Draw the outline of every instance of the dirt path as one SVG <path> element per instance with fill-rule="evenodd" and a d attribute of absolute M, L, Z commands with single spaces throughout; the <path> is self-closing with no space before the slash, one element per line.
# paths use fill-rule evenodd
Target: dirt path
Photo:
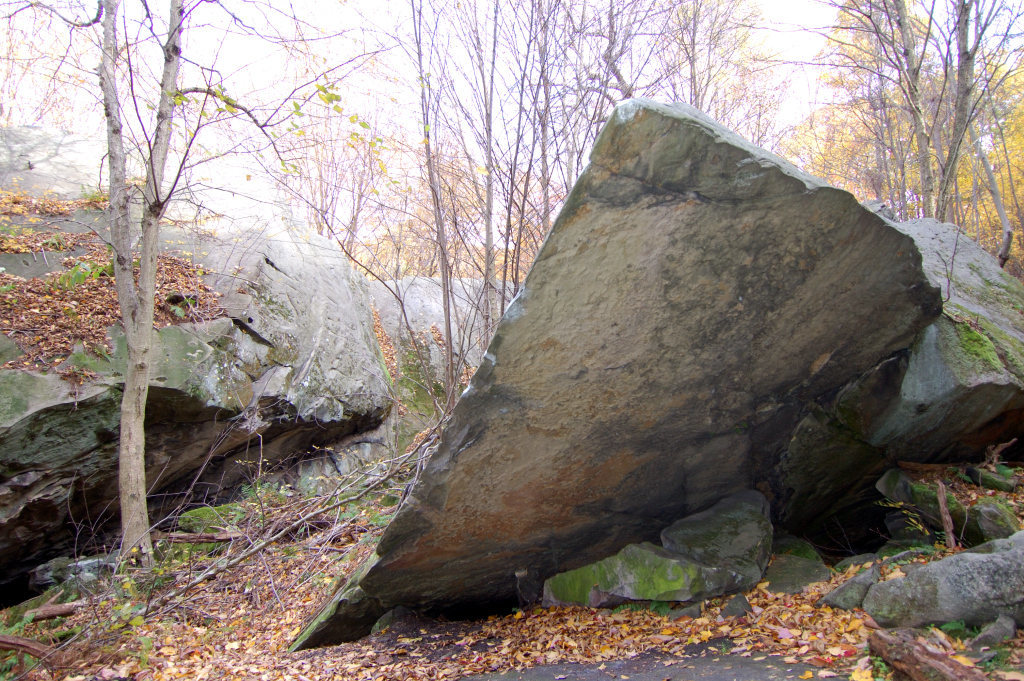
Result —
<path fill-rule="evenodd" d="M 815 668 L 804 664 L 787 664 L 781 656 L 766 656 L 746 657 L 724 654 L 710 644 L 693 645 L 692 653 L 685 657 L 674 657 L 659 653 L 646 653 L 631 659 L 587 664 L 560 664 L 535 667 L 523 670 L 466 677 L 463 681 L 620 681 L 627 679 L 631 681 L 779 681 L 798 678 L 807 672 L 816 673 Z"/>

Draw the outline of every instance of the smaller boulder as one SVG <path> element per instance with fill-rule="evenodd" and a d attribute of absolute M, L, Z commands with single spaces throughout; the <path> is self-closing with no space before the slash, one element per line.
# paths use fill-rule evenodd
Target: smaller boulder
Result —
<path fill-rule="evenodd" d="M 805 587 L 813 583 L 828 580 L 831 576 L 831 570 L 824 564 L 820 558 L 811 559 L 791 554 L 776 555 L 763 577 L 769 582 L 769 588 L 772 592 L 793 594 L 802 592 Z"/>
<path fill-rule="evenodd" d="M 1006 538 L 1021 530 L 1020 524 L 1014 512 L 996 499 L 982 499 L 968 509 L 966 526 L 964 531 L 965 537 L 972 545 L 982 544 L 989 541 Z"/>
<path fill-rule="evenodd" d="M 881 578 L 881 572 L 878 564 L 862 571 L 833 590 L 822 599 L 822 603 L 831 607 L 846 610 L 852 610 L 861 606 L 869 588 Z"/>
<path fill-rule="evenodd" d="M 739 588 L 726 570 L 701 564 L 650 543 L 626 545 L 617 555 L 551 577 L 544 583 L 543 602 L 544 606 L 561 605 L 583 605 L 591 607 L 611 607 L 627 601 L 695 601 L 718 595 Z"/>
<path fill-rule="evenodd" d="M 721 616 L 725 617 L 738 616 L 742 616 L 752 612 L 752 607 L 745 595 L 741 593 L 733 595 L 723 607 L 721 611 Z"/>
<path fill-rule="evenodd" d="M 1002 615 L 1012 617 L 1018 626 L 1024 623 L 1024 530 L 1008 538 L 986 543 L 972 549 L 925 565 L 909 573 L 904 577 L 877 583 L 870 587 L 864 599 L 863 608 L 883 627 L 911 627 L 962 620 L 969 626 L 982 626 Z"/>
<path fill-rule="evenodd" d="M 661 532 L 663 548 L 650 543 L 628 545 L 616 555 L 551 577 L 544 583 L 543 600 L 544 605 L 578 604 L 593 607 L 605 607 L 628 601 L 697 601 L 754 587 L 761 578 L 771 550 L 772 525 L 768 517 L 768 504 L 762 493 L 747 490 L 725 497 L 710 508 L 677 521 Z"/>
<path fill-rule="evenodd" d="M 752 586 L 758 582 L 763 574 L 772 550 L 772 525 L 769 519 L 769 505 L 762 493 L 752 490 L 744 490 L 724 498 L 707 510 L 693 514 L 675 522 L 661 532 L 662 545 L 668 550 L 702 564 L 735 572 L 739 581 Z"/>
<path fill-rule="evenodd" d="M 40 565 L 31 571 L 29 576 L 30 588 L 41 592 L 55 585 L 70 584 L 76 589 L 91 591 L 96 587 L 100 580 L 113 574 L 116 564 L 116 556 L 101 555 L 76 559 L 65 557 L 54 558 Z"/>
<path fill-rule="evenodd" d="M 18 345 L 5 334 L 0 333 L 0 364 L 6 363 L 19 357 L 23 354 Z"/>
<path fill-rule="evenodd" d="M 779 533 L 774 537 L 771 551 L 777 555 L 793 555 L 812 560 L 819 560 L 820 558 L 816 548 L 809 542 L 803 539 L 784 533 Z"/>
<path fill-rule="evenodd" d="M 669 619 L 678 620 L 687 617 L 695 619 L 699 617 L 703 614 L 703 602 L 698 602 L 670 609 L 667 615 Z"/>
<path fill-rule="evenodd" d="M 968 467 L 965 471 L 966 475 L 971 479 L 974 484 L 984 488 L 1008 493 L 1013 492 L 1017 484 L 1015 480 L 982 468 Z"/>
<path fill-rule="evenodd" d="M 979 634 L 970 641 L 969 646 L 971 649 L 980 650 L 986 647 L 992 647 L 1000 644 L 1014 637 L 1016 633 L 1016 625 L 1013 619 L 1007 615 L 1002 614 L 994 621 L 983 627 Z"/>

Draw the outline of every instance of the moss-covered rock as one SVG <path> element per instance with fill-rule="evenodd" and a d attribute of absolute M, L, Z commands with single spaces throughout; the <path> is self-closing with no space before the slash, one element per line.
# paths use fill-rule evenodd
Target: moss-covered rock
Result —
<path fill-rule="evenodd" d="M 1013 510 L 997 499 L 981 499 L 969 508 L 967 512 L 967 520 L 964 532 L 965 538 L 969 545 L 977 545 L 994 540 L 1009 537 L 1022 529 L 1021 524 Z"/>
<path fill-rule="evenodd" d="M 716 567 L 731 573 L 736 577 L 735 586 L 730 588 L 744 589 L 751 588 L 760 580 L 772 551 L 772 524 L 769 518 L 768 502 L 760 492 L 745 490 L 726 497 L 708 509 L 676 521 L 660 532 L 662 545 L 671 552 L 684 556 L 700 564 Z"/>
<path fill-rule="evenodd" d="M 544 605 L 583 605 L 591 607 L 604 607 L 628 601 L 691 601 L 721 594 L 730 580 L 726 570 L 701 564 L 650 543 L 643 543 L 628 546 L 612 557 L 550 577 L 544 584 Z"/>
<path fill-rule="evenodd" d="M 972 467 L 966 467 L 965 474 L 977 485 L 984 488 L 1005 492 L 1013 492 L 1018 485 L 1018 481 L 1005 475 L 982 468 Z"/>
<path fill-rule="evenodd" d="M 180 514 L 177 520 L 178 526 L 181 530 L 191 533 L 210 533 L 235 528 L 246 516 L 245 508 L 238 504 L 231 503 L 213 507 L 205 506 L 190 509 Z"/>
<path fill-rule="evenodd" d="M 784 533 L 780 533 L 773 538 L 772 550 L 775 555 L 793 555 L 810 560 L 821 560 L 821 557 L 814 545 L 806 540 Z"/>

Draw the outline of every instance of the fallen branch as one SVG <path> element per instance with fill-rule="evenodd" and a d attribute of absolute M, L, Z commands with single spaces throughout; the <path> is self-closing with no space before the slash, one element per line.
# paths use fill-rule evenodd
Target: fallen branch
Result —
<path fill-rule="evenodd" d="M 38 659 L 43 660 L 54 653 L 54 648 L 27 638 L 9 635 L 0 635 L 0 650 L 13 651 L 22 654 L 27 654 Z"/>
<path fill-rule="evenodd" d="M 72 614 L 85 605 L 87 601 L 81 600 L 78 600 L 65 603 L 47 603 L 36 608 L 25 611 L 24 616 L 31 617 L 33 622 L 68 616 Z"/>
<path fill-rule="evenodd" d="M 997 463 L 999 463 L 999 459 L 1003 451 L 1016 444 L 1017 438 L 1011 439 L 1011 441 L 997 445 L 991 445 L 987 448 L 985 458 L 985 465 L 991 469 L 994 470 Z"/>
<path fill-rule="evenodd" d="M 154 541 L 165 541 L 171 543 L 204 543 L 227 542 L 246 537 L 245 533 L 234 531 L 224 531 L 226 532 L 206 533 L 194 533 L 174 532 L 170 533 L 158 532 L 151 533 Z"/>
<path fill-rule="evenodd" d="M 937 498 L 940 516 L 945 536 L 945 542 L 948 549 L 955 549 L 958 545 L 955 533 L 953 521 L 949 512 L 945 484 L 940 479 L 937 483 Z"/>
<path fill-rule="evenodd" d="M 948 655 L 933 649 L 917 638 L 913 630 L 903 629 L 873 631 L 868 640 L 870 650 L 895 669 L 905 674 L 913 681 L 985 681 L 987 677 L 978 669 L 963 664 Z"/>
<path fill-rule="evenodd" d="M 184 585 L 174 589 L 152 600 L 147 606 L 147 615 L 160 608 L 202 583 L 239 564 L 308 523 L 312 519 L 345 506 L 365 496 L 378 488 L 385 482 L 391 479 L 413 455 L 417 450 L 412 451 L 389 461 L 390 467 L 384 475 L 378 477 L 359 492 L 340 499 L 301 515 L 298 519 L 266 538 L 254 544 L 241 553 L 229 560 L 217 563 L 201 572 Z M 363 483 L 369 476 L 372 469 L 360 472 L 359 477 L 348 484 L 344 489 L 349 489 Z"/>

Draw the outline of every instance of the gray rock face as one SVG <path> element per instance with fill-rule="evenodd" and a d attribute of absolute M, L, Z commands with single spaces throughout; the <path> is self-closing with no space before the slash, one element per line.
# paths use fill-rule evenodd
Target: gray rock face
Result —
<path fill-rule="evenodd" d="M 706 508 L 728 493 L 756 485 L 784 510 L 794 497 L 810 498 L 805 511 L 815 515 L 835 502 L 818 477 L 779 463 L 795 427 L 814 402 L 906 346 L 940 311 L 939 291 L 925 279 L 913 241 L 844 192 L 828 186 L 733 135 L 691 108 L 636 100 L 622 104 L 612 116 L 518 296 L 505 315 L 483 361 L 412 496 L 386 532 L 360 587 L 383 611 L 397 604 L 426 609 L 480 607 L 514 599 L 514 571 L 526 568 L 546 576 L 612 555 L 626 544 L 651 539 L 672 520 Z M 302 645 L 320 645 L 353 635 L 344 608 L 333 602 L 305 633 Z M 830 483 L 841 489 L 856 482 L 846 478 Z"/>
<path fill-rule="evenodd" d="M 395 351 L 397 375 L 393 377 L 396 395 L 404 407 L 402 414 L 394 414 L 389 425 L 397 435 L 395 449 L 402 452 L 417 433 L 437 422 L 441 414 L 437 400 L 443 401 L 446 362 L 444 346 L 438 339 L 442 338 L 445 327 L 442 288 L 440 279 L 427 277 L 406 277 L 398 280 L 383 282 L 374 279 L 369 282 L 371 302 Z M 475 368 L 480 364 L 488 337 L 482 314 L 482 281 L 473 279 L 452 279 L 450 295 L 450 312 L 453 343 L 453 359 L 458 375 L 467 367 Z"/>
<path fill-rule="evenodd" d="M 80 197 L 84 191 L 93 190 L 101 186 L 101 171 L 105 148 L 101 140 L 94 138 L 62 133 L 34 126 L 0 128 L 0 186 L 10 190 L 22 190 L 33 195 L 47 195 L 67 199 Z"/>
<path fill-rule="evenodd" d="M 917 626 L 962 620 L 969 626 L 982 626 L 1003 615 L 1013 618 L 1018 626 L 1024 625 L 1024 530 L 1008 538 L 987 543 L 973 549 L 927 564 L 902 577 L 873 585 L 864 599 L 863 607 L 881 626 Z"/>
<path fill-rule="evenodd" d="M 242 234 L 204 243 L 199 262 L 217 274 L 213 281 L 231 317 L 161 329 L 157 335 L 147 414 L 147 474 L 150 487 L 159 493 L 186 487 L 196 479 L 195 490 L 213 496 L 296 453 L 378 425 L 390 410 L 390 388 L 374 334 L 363 281 L 351 271 L 343 254 L 319 237 L 282 233 L 276 236 Z M 123 338 L 115 333 L 115 350 L 108 360 L 76 352 L 69 361 L 100 373 L 99 380 L 73 396 L 60 378 L 12 371 L 0 372 L 0 576 L 0 585 L 21 578 L 34 563 L 70 551 L 80 523 L 88 523 L 89 534 L 116 518 L 116 453 L 121 388 L 126 354 Z M 152 518 L 159 521 L 165 509 L 156 507 Z M 168 496 L 176 504 L 183 497 Z"/>
<path fill-rule="evenodd" d="M 1024 404 L 1024 286 L 998 267 L 995 259 L 951 225 L 929 220 L 916 220 L 895 226 L 913 238 L 930 281 L 950 297 L 944 304 L 944 314 L 918 336 L 906 351 L 891 357 L 840 390 L 834 399 L 822 402 L 822 409 L 808 415 L 796 430 L 782 462 L 782 472 L 799 471 L 822 482 L 817 491 L 834 490 L 839 480 L 854 481 L 848 501 L 853 507 L 864 502 L 855 492 L 869 487 L 883 470 L 900 460 L 930 463 L 979 459 L 988 444 L 1007 441 L 1024 434 L 1021 417 Z M 796 492 L 781 520 L 802 523 L 810 529 L 823 518 L 807 510 Z M 844 523 L 849 528 L 864 523 Z M 818 501 L 812 492 L 809 501 Z"/>
<path fill-rule="evenodd" d="M 379 313 L 384 330 L 394 342 L 403 346 L 407 344 L 409 334 L 431 334 L 433 329 L 444 330 L 444 319 L 441 283 L 439 279 L 427 277 L 406 277 L 398 280 L 383 282 L 371 279 L 369 286 L 372 303 Z M 473 368 L 479 365 L 486 347 L 487 335 L 480 310 L 482 306 L 482 287 L 480 279 L 453 279 L 451 289 L 451 310 L 455 351 L 458 359 Z M 443 356 L 436 350 L 431 357 L 432 368 L 438 373 L 443 372 Z"/>
<path fill-rule="evenodd" d="M 753 587 L 763 575 L 772 551 L 772 528 L 767 500 L 758 491 L 746 490 L 726 497 L 710 508 L 677 521 L 661 532 L 661 543 L 668 550 L 701 564 L 722 569 L 735 575 L 737 590 Z M 705 598 L 721 594 L 707 594 Z"/>
<path fill-rule="evenodd" d="M 894 460 L 934 460 L 934 452 L 953 443 L 960 445 L 945 455 L 952 458 L 975 452 L 962 441 L 969 435 L 981 435 L 981 442 L 1000 442 L 1008 424 L 993 423 L 999 416 L 1024 407 L 1024 325 L 1019 310 L 1024 308 L 1024 286 L 1000 269 L 994 259 L 971 240 L 958 234 L 957 227 L 932 220 L 918 220 L 899 224 L 900 229 L 913 237 L 922 254 L 924 268 L 933 284 L 950 293 L 943 316 L 915 341 L 895 398 L 875 413 L 863 412 L 861 434 L 870 445 L 884 448 Z M 953 270 L 947 275 L 947 263 L 954 252 Z"/>
<path fill-rule="evenodd" d="M 848 580 L 833 590 L 822 599 L 824 604 L 834 608 L 849 610 L 861 607 L 869 588 L 881 578 L 881 572 L 878 564 L 873 566 L 861 572 Z"/>

